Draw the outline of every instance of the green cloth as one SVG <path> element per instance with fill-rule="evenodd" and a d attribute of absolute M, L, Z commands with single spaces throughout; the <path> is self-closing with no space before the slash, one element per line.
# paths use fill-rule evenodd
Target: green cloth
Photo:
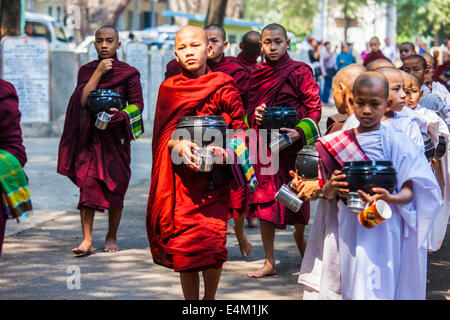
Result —
<path fill-rule="evenodd" d="M 243 174 L 248 184 L 251 191 L 255 191 L 258 183 L 254 169 L 251 163 L 250 155 L 248 150 L 244 142 L 237 138 L 233 138 L 226 142 L 226 147 L 231 149 L 235 154 L 237 158 L 238 163 L 240 166 Z"/>
<path fill-rule="evenodd" d="M 19 161 L 13 155 L 6 151 L 0 149 L 0 186 L 2 193 L 3 200 L 6 206 L 10 208 L 18 222 L 22 221 L 26 218 L 33 214 L 33 212 L 27 178 L 23 170 Z"/>
<path fill-rule="evenodd" d="M 134 140 L 138 139 L 142 134 L 143 133 L 142 128 L 142 117 L 139 108 L 135 105 L 128 105 L 122 110 L 125 111 L 128 115 L 130 120 L 130 124 L 133 134 Z"/>
<path fill-rule="evenodd" d="M 307 145 L 314 146 L 315 143 L 320 136 L 320 131 L 317 125 L 312 119 L 308 118 L 304 118 L 295 126 L 301 128 L 305 135 L 306 143 Z"/>

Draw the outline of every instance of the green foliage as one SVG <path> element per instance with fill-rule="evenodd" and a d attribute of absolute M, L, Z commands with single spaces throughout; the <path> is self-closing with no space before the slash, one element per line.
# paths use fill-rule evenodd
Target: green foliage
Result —
<path fill-rule="evenodd" d="M 278 23 L 284 26 L 288 30 L 299 36 L 310 34 L 312 30 L 312 22 L 316 13 L 320 12 L 320 1 L 314 0 L 245 0 L 244 18 L 249 20 L 260 21 L 266 24 L 273 23 Z"/>
<path fill-rule="evenodd" d="M 398 40 L 405 40 L 412 41 L 417 36 L 430 36 L 437 32 L 441 31 L 441 33 L 448 34 L 450 33 L 450 0 L 397 0 L 397 28 Z"/>

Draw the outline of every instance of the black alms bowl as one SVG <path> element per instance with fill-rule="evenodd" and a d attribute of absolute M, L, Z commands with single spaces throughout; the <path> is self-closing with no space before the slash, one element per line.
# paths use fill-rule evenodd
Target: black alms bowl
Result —
<path fill-rule="evenodd" d="M 260 128 L 265 129 L 279 129 L 283 127 L 288 128 L 293 128 L 297 125 L 298 121 L 296 110 L 294 107 L 286 106 L 272 106 L 267 108 L 262 112 L 263 117 Z"/>
<path fill-rule="evenodd" d="M 435 155 L 435 147 L 432 139 L 430 138 L 429 138 L 424 141 L 425 153 L 425 155 L 429 162 L 430 161 L 431 161 Z"/>
<path fill-rule="evenodd" d="M 205 147 L 211 144 L 224 148 L 225 146 L 227 124 L 222 116 L 217 116 L 211 115 L 209 116 L 192 116 L 182 117 L 179 121 L 176 134 L 181 136 L 184 140 L 189 139 L 195 142 L 200 147 Z"/>
<path fill-rule="evenodd" d="M 87 108 L 91 113 L 96 114 L 105 111 L 109 113 L 111 108 L 122 109 L 122 99 L 120 94 L 118 91 L 110 89 L 97 89 L 99 90 L 94 90 L 89 93 L 87 104 Z"/>
<path fill-rule="evenodd" d="M 447 149 L 447 145 L 446 140 L 444 136 L 439 136 L 439 141 L 435 151 L 435 156 L 439 159 L 443 157 Z"/>
<path fill-rule="evenodd" d="M 295 167 L 299 175 L 306 179 L 314 179 L 318 177 L 318 170 L 319 156 L 316 147 L 312 146 L 306 145 L 297 153 L 297 159 L 296 157 Z"/>
<path fill-rule="evenodd" d="M 353 162 L 345 162 L 342 171 L 346 175 L 346 179 L 350 192 L 357 192 L 357 190 L 361 190 L 367 193 L 373 194 L 371 188 L 378 187 L 384 188 L 391 193 L 394 191 L 397 184 L 397 180 L 396 173 L 391 161 L 355 161 Z"/>

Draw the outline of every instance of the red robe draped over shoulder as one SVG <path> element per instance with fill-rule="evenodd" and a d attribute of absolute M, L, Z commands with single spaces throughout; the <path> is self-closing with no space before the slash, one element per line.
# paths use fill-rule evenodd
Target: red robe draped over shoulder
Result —
<path fill-rule="evenodd" d="M 367 67 L 367 66 L 369 63 L 378 59 L 385 59 L 390 60 L 386 57 L 385 57 L 381 50 L 380 50 L 376 52 L 369 52 L 363 62 L 363 65 Z"/>
<path fill-rule="evenodd" d="M 159 90 L 155 116 L 152 147 L 152 174 L 146 221 L 148 238 L 154 262 L 178 271 L 189 271 L 220 267 L 227 258 L 226 239 L 226 221 L 231 182 L 211 190 L 207 173 L 195 172 L 184 165 L 174 165 L 171 160 L 168 143 L 176 129 L 179 119 L 184 116 L 201 115 L 222 115 L 230 128 L 237 129 L 247 129 L 243 120 L 244 109 L 234 79 L 226 74 L 208 71 L 206 74 L 197 78 L 191 78 L 183 73 L 172 77 L 162 83 Z"/>
<path fill-rule="evenodd" d="M 23 144 L 22 133 L 20 123 L 21 117 L 21 113 L 19 109 L 19 104 L 17 92 L 12 84 L 0 78 L 0 150 L 4 150 L 10 153 L 18 159 L 18 160 L 23 168 L 27 161 L 27 157 L 25 148 Z M 8 217 L 6 213 L 6 209 L 4 205 L 1 196 L 0 198 L 0 255 L 1 255 L 6 225 L 6 221 Z"/>
<path fill-rule="evenodd" d="M 120 206 L 126 192 L 131 175 L 130 164 L 130 144 L 133 138 L 128 115 L 125 111 L 119 111 L 113 117 L 106 130 L 99 130 L 94 127 L 95 118 L 86 109 L 81 107 L 82 91 L 101 61 L 96 60 L 82 66 L 79 71 L 77 85 L 70 99 L 66 113 L 64 128 L 59 146 L 57 172 L 68 177 L 83 191 L 80 197 L 80 205 L 86 200 L 88 206 L 98 210 L 108 209 L 108 200 L 112 197 L 113 201 L 112 206 Z M 109 72 L 103 75 L 96 89 L 114 89 L 121 94 L 124 106 L 131 104 L 136 105 L 142 114 L 144 106 L 139 71 L 126 63 L 118 60 L 114 55 L 113 67 Z M 83 199 L 83 193 L 89 199 Z"/>
<path fill-rule="evenodd" d="M 242 52 L 240 52 L 236 57 L 230 56 L 226 57 L 227 60 L 233 63 L 239 64 L 240 65 L 246 69 L 249 74 L 251 74 L 257 68 L 259 63 L 258 64 L 257 58 L 250 57 L 246 55 Z"/>
<path fill-rule="evenodd" d="M 296 108 L 299 120 L 308 117 L 318 124 L 320 120 L 322 106 L 320 101 L 318 84 L 314 81 L 312 70 L 307 64 L 292 60 L 287 52 L 281 59 L 275 62 L 268 61 L 260 64 L 256 70 L 251 74 L 249 94 L 248 124 L 258 132 L 258 126 L 255 119 L 255 108 L 263 103 L 268 107 L 273 106 L 290 106 Z M 274 200 L 276 194 L 283 184 L 288 183 L 291 179 L 288 170 L 295 170 L 295 162 L 298 152 L 306 142 L 302 129 L 296 128 L 302 138 L 279 153 L 279 171 L 272 175 L 262 174 L 262 169 L 272 166 L 270 164 L 262 165 L 259 155 L 254 166 L 259 185 L 255 191 L 249 194 L 250 211 L 255 213 L 258 218 L 274 223 L 277 228 L 285 228 L 287 224 L 307 224 L 309 220 L 309 202 L 305 201 L 298 214 L 292 212 Z M 258 136 L 258 149 L 267 150 L 267 146 Z M 270 151 L 265 151 L 268 155 Z"/>

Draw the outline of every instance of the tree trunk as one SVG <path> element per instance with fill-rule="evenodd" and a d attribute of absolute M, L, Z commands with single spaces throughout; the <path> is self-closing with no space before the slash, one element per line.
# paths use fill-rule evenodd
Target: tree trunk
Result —
<path fill-rule="evenodd" d="M 205 22 L 205 27 L 209 25 L 214 24 L 222 26 L 225 15 L 227 3 L 227 0 L 209 0 L 207 15 Z"/>
<path fill-rule="evenodd" d="M 348 12 L 349 10 L 347 1 L 344 1 L 344 10 L 343 8 L 344 16 L 344 42 L 347 43 L 348 43 L 348 37 L 349 21 L 349 17 Z"/>
<path fill-rule="evenodd" d="M 5 36 L 20 36 L 21 7 L 21 0 L 0 0 L 0 38 L 3 38 Z"/>

